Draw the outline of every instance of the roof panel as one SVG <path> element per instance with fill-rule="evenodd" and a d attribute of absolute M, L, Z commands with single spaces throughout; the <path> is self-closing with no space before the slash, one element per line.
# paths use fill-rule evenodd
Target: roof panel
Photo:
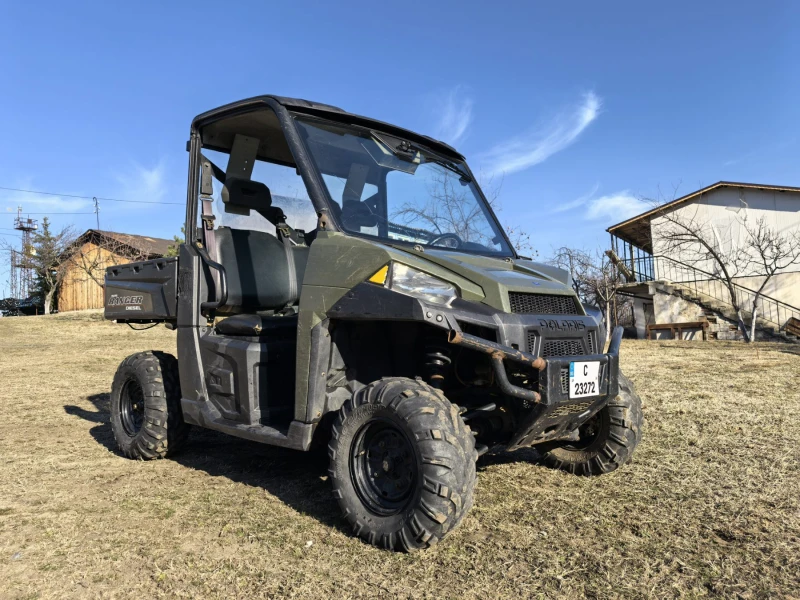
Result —
<path fill-rule="evenodd" d="M 99 236 L 127 246 L 138 252 L 146 254 L 152 258 L 166 256 L 169 251 L 169 247 L 175 245 L 175 241 L 161 238 L 92 229 L 90 229 L 77 238 L 75 245 L 81 244 L 91 240 L 95 236 Z"/>
<path fill-rule="evenodd" d="M 259 103 L 263 103 L 269 100 L 275 101 L 283 105 L 289 110 L 309 114 L 336 121 L 350 123 L 381 131 L 428 146 L 433 150 L 451 156 L 460 160 L 464 158 L 458 151 L 444 142 L 386 122 L 348 112 L 338 107 L 306 100 L 270 95 L 264 95 L 237 101 L 205 112 L 193 119 L 193 126 L 215 118 L 225 118 L 225 114 L 239 111 L 256 109 Z"/>
<path fill-rule="evenodd" d="M 652 218 L 666 209 L 670 209 L 699 197 L 716 189 L 725 187 L 755 189 L 784 192 L 800 192 L 800 187 L 782 186 L 737 182 L 720 181 L 711 185 L 671 201 L 610 227 L 606 231 L 647 251 L 652 251 L 652 244 L 650 230 L 650 222 Z"/>

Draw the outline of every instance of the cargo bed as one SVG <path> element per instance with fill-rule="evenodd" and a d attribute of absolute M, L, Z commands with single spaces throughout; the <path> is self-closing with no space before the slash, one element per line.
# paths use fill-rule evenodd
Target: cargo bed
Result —
<path fill-rule="evenodd" d="M 105 318 L 119 322 L 142 323 L 169 322 L 177 320 L 177 286 L 178 258 L 154 259 L 109 267 L 106 269 L 105 282 L 104 313 Z"/>

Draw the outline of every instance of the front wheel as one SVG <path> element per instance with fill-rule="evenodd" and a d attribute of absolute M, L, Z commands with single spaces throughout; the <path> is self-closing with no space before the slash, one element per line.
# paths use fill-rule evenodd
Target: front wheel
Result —
<path fill-rule="evenodd" d="M 402 378 L 386 378 L 362 388 L 342 408 L 333 427 L 329 449 L 331 478 L 334 493 L 355 534 L 370 544 L 388 549 L 414 550 L 431 546 L 457 526 L 471 507 L 476 476 L 475 465 L 477 456 L 471 431 L 461 418 L 457 407 L 449 402 L 441 392 L 420 381 Z"/>
<path fill-rule="evenodd" d="M 119 448 L 124 455 L 130 458 L 147 460 L 163 457 L 178 450 L 187 440 L 189 427 L 183 420 L 180 403 L 181 399 L 177 361 L 175 357 L 164 352 L 153 351 L 137 353 L 128 357 L 120 364 L 113 380 L 110 405 L 112 430 Z"/>
<path fill-rule="evenodd" d="M 543 461 L 546 466 L 581 475 L 598 475 L 611 472 L 628 462 L 641 439 L 643 417 L 640 398 L 636 393 L 632 382 L 620 372 L 619 377 L 619 394 L 592 418 L 579 428 L 579 441 L 571 442 L 549 449 L 543 453 Z"/>

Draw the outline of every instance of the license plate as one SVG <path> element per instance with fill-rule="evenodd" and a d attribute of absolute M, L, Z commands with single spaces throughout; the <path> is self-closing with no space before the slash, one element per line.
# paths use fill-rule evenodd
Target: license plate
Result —
<path fill-rule="evenodd" d="M 588 362 L 571 362 L 569 372 L 569 398 L 576 398 L 600 395 L 599 388 L 600 361 L 590 361 Z"/>

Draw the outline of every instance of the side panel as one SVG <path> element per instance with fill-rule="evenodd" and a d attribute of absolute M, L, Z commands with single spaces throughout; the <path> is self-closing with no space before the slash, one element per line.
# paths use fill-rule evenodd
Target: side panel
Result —
<path fill-rule="evenodd" d="M 329 343 L 329 332 L 311 334 L 327 317 L 327 312 L 353 287 L 367 278 L 390 260 L 391 254 L 380 245 L 332 232 L 320 232 L 312 244 L 301 290 L 297 342 L 295 401 L 295 419 L 307 422 L 318 421 L 322 415 L 308 403 L 310 387 L 314 393 L 325 393 L 325 374 L 321 369 L 327 357 L 320 357 L 322 336 L 328 335 L 325 341 Z M 310 369 L 313 355 L 314 369 Z M 310 379 L 314 383 L 309 386 Z"/>
<path fill-rule="evenodd" d="M 344 297 L 356 286 L 362 283 L 383 266 L 392 260 L 398 260 L 456 284 L 462 296 L 471 300 L 480 300 L 484 298 L 481 288 L 450 270 L 426 260 L 422 257 L 371 241 L 335 232 L 321 231 L 311 245 L 308 263 L 305 273 L 301 293 L 297 345 L 295 408 L 295 419 L 307 422 L 315 422 L 322 416 L 316 408 L 321 405 L 317 402 L 309 403 L 309 393 L 324 393 L 324 374 L 320 366 L 325 362 L 318 359 L 312 370 L 311 365 L 312 358 L 320 352 L 319 343 L 324 340 L 320 336 L 314 342 L 312 331 L 328 318 L 328 313 L 335 309 L 337 302 Z"/>
<path fill-rule="evenodd" d="M 121 322 L 146 322 L 171 321 L 177 319 L 177 290 L 178 258 L 164 258 L 113 266 L 106 269 L 105 284 L 104 315 L 106 319 L 112 319 Z"/>
<path fill-rule="evenodd" d="M 200 338 L 199 294 L 207 295 L 205 283 L 200 276 L 201 270 L 199 257 L 194 249 L 184 243 L 180 248 L 178 279 L 177 326 L 177 340 L 182 397 L 195 401 L 203 401 L 207 396 L 200 355 Z M 195 290 L 200 290 L 198 295 Z"/>
<path fill-rule="evenodd" d="M 208 391 L 208 398 L 223 418 L 249 425 L 288 425 L 293 415 L 293 378 L 290 371 L 294 366 L 295 340 L 264 340 L 223 336 L 207 330 L 200 338 L 201 354 L 205 368 L 205 384 Z"/>

